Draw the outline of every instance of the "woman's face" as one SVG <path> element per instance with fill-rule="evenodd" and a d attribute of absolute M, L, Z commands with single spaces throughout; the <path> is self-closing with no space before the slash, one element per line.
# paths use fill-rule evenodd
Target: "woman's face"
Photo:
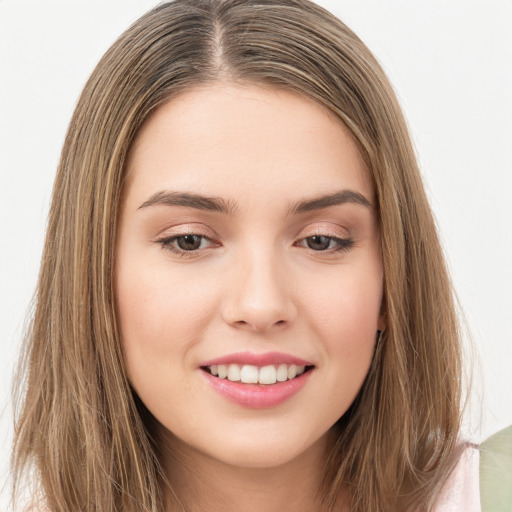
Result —
<path fill-rule="evenodd" d="M 292 92 L 253 86 L 239 87 L 218 84 L 189 91 L 159 107 L 142 128 L 132 148 L 128 166 L 129 177 L 121 213 L 116 256 L 116 294 L 125 361 L 132 386 L 165 431 L 172 432 L 181 445 L 225 463 L 247 467 L 273 467 L 295 459 L 322 440 L 354 400 L 370 367 L 378 327 L 382 329 L 381 308 L 383 280 L 378 228 L 372 183 L 357 148 L 344 126 L 315 102 Z"/>

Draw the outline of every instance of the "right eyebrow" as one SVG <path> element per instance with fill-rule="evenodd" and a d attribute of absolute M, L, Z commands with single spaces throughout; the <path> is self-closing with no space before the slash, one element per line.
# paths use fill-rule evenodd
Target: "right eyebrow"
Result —
<path fill-rule="evenodd" d="M 193 193 L 165 191 L 161 191 L 154 194 L 141 205 L 138 209 L 140 209 L 155 205 L 179 206 L 188 207 L 232 215 L 236 212 L 236 206 L 232 203 L 221 198 L 205 196 Z"/>

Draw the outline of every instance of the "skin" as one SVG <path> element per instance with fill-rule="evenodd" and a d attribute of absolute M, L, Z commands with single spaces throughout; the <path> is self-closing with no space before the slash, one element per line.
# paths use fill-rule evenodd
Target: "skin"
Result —
<path fill-rule="evenodd" d="M 188 91 L 160 106 L 143 126 L 131 150 L 117 242 L 116 287 L 119 320 L 128 375 L 136 392 L 156 419 L 164 465 L 178 497 L 190 510 L 238 512 L 295 510 L 320 511 L 318 491 L 326 454 L 331 442 L 331 427 L 351 405 L 368 372 L 378 330 L 384 328 L 381 310 L 383 283 L 378 222 L 374 211 L 374 190 L 360 153 L 344 125 L 316 103 L 296 93 L 256 86 L 216 84 Z M 201 365 L 207 360 L 242 351 L 258 354 L 276 350 L 311 361 L 315 366 L 304 388 L 279 406 L 257 409 L 230 402 L 206 383 Z M 162 204 L 158 199 L 164 191 L 199 194 L 220 199 L 231 208 L 229 212 L 210 211 L 189 206 Z M 366 199 L 368 205 L 350 201 L 304 212 L 292 211 L 295 204 L 348 189 Z M 199 236 L 196 249 L 175 252 L 191 233 Z"/>

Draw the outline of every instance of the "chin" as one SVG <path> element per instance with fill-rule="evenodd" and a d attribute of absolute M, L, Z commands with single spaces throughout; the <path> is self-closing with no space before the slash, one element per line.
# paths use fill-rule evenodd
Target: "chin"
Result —
<path fill-rule="evenodd" d="M 323 442 L 327 442 L 327 434 L 318 439 L 314 439 L 310 443 L 293 436 L 272 436 L 262 435 L 256 437 L 248 436 L 238 440 L 231 437 L 227 440 L 224 446 L 217 445 L 214 450 L 210 449 L 206 453 L 213 459 L 230 466 L 248 469 L 264 469 L 277 468 L 297 461 L 303 458 L 310 458 L 312 451 L 317 452 L 316 448 Z"/>

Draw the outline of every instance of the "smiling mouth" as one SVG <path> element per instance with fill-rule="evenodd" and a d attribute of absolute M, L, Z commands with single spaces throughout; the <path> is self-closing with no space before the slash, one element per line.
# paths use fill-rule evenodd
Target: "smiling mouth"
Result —
<path fill-rule="evenodd" d="M 230 364 L 226 365 L 213 365 L 200 367 L 202 370 L 220 379 L 226 379 L 233 382 L 240 382 L 246 384 L 251 384 L 272 385 L 281 382 L 292 380 L 307 372 L 312 370 L 315 366 L 303 366 L 292 364 L 269 365 L 260 367 L 253 365 L 247 365 Z"/>

